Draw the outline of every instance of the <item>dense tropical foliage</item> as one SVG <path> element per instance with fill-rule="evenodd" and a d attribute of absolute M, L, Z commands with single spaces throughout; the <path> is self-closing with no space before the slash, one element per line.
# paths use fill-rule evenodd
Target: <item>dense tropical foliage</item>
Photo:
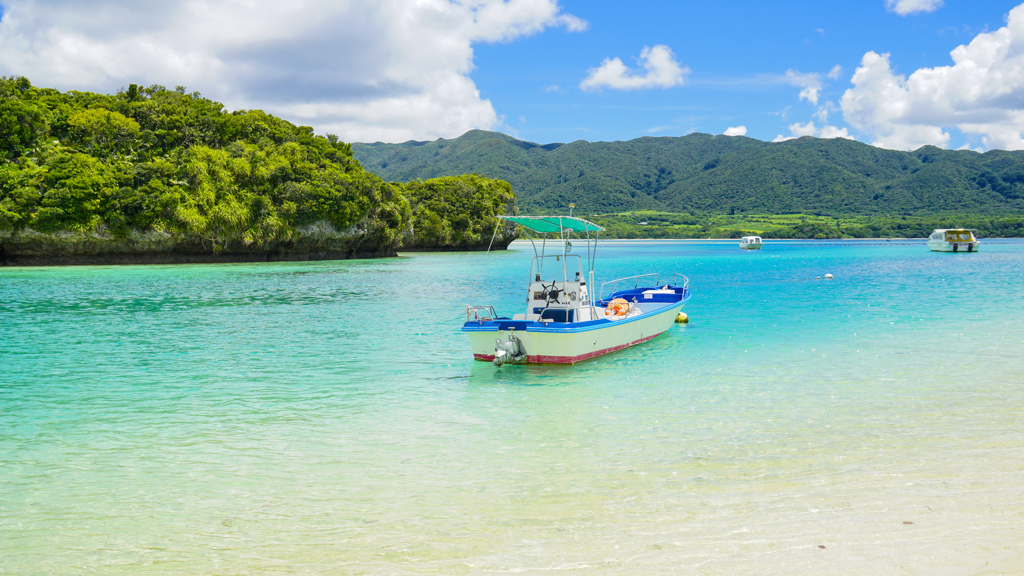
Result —
<path fill-rule="evenodd" d="M 413 207 L 413 219 L 416 231 L 415 238 L 406 242 L 404 247 L 436 248 L 449 247 L 453 248 L 483 246 L 498 232 L 502 234 L 501 238 L 514 238 L 515 227 L 507 223 L 499 230 L 496 216 L 500 214 L 511 215 L 516 213 L 515 196 L 510 185 L 505 181 L 485 178 L 477 175 L 464 175 L 455 177 L 442 177 L 424 181 L 415 180 L 405 184 L 396 184 L 406 196 Z"/>
<path fill-rule="evenodd" d="M 416 231 L 421 222 L 430 244 L 467 244 L 478 242 L 483 228 L 494 226 L 494 216 L 515 209 L 509 185 L 476 176 L 394 185 L 365 170 L 353 156 L 351 146 L 257 110 L 226 112 L 221 104 L 185 90 L 131 86 L 115 95 L 36 88 L 25 77 L 0 78 L 0 240 L 10 247 L 27 234 L 79 233 L 124 238 L 138 232 L 160 232 L 178 242 L 213 251 L 316 247 L 376 253 L 392 252 L 404 242 L 418 243 Z M 446 194 L 450 194 L 456 213 L 445 206 Z"/>

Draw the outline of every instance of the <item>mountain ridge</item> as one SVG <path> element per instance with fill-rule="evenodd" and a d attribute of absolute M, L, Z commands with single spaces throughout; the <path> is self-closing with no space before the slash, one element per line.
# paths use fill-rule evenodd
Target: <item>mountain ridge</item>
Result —
<path fill-rule="evenodd" d="M 916 214 L 963 212 L 995 215 L 1024 210 L 1024 152 L 990 151 L 983 154 L 968 150 L 952 151 L 926 146 L 912 152 L 888 150 L 851 140 L 806 137 L 775 143 L 745 137 L 695 133 L 679 137 L 643 137 L 626 141 L 537 144 L 494 132 L 472 130 L 457 138 L 389 144 L 352 143 L 353 154 L 365 168 L 387 180 L 404 181 L 470 173 L 506 180 L 512 185 L 524 213 L 564 208 L 572 202 L 582 214 L 648 210 L 684 213 L 729 213 Z"/>

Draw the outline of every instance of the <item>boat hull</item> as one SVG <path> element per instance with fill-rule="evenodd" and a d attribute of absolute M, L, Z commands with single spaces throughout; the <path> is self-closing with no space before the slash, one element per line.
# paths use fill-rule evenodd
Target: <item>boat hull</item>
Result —
<path fill-rule="evenodd" d="M 573 364 L 640 344 L 650 340 L 665 332 L 673 324 L 680 309 L 685 304 L 685 299 L 635 317 L 597 323 L 566 324 L 550 323 L 546 325 L 539 323 L 530 323 L 525 330 L 501 330 L 501 322 L 469 323 L 462 329 L 468 334 L 475 360 L 492 361 L 494 357 L 495 339 L 506 341 L 512 333 L 520 340 L 526 353 L 526 364 Z"/>

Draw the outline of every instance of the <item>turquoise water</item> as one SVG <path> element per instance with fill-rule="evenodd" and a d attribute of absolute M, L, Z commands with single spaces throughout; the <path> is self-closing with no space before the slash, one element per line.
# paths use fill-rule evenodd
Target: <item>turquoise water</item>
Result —
<path fill-rule="evenodd" d="M 977 255 L 930 253 L 922 243 L 771 242 L 760 252 L 741 252 L 734 242 L 607 242 L 598 250 L 599 280 L 651 271 L 688 274 L 694 296 L 684 309 L 692 319 L 645 345 L 572 366 L 494 366 L 474 361 L 460 328 L 466 304 L 496 304 L 503 313 L 519 312 L 531 254 L 527 244 L 499 254 L 424 254 L 370 261 L 183 266 L 0 268 L 0 574 L 565 574 L 1024 574 L 1024 241 L 990 241 Z"/>

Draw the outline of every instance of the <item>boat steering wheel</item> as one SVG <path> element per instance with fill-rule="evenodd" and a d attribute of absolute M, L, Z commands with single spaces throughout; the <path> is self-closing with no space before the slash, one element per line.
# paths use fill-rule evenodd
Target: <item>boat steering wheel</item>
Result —
<path fill-rule="evenodd" d="M 556 303 L 559 297 L 564 290 L 556 289 L 554 281 L 550 286 L 546 286 L 542 284 L 543 293 L 541 294 L 546 300 L 548 306 L 552 303 Z"/>

